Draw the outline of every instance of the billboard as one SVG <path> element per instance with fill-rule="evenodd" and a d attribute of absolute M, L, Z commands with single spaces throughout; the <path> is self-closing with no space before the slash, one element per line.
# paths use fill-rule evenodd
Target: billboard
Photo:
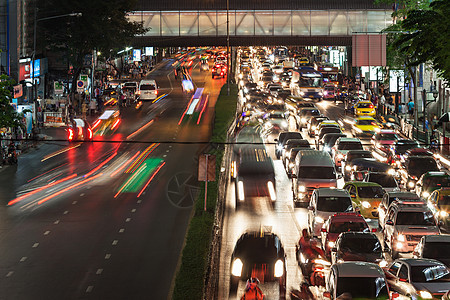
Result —
<path fill-rule="evenodd" d="M 404 83 L 404 70 L 390 70 L 389 73 L 389 87 L 390 93 L 396 93 L 401 91 L 402 89 L 403 91 Z"/>
<path fill-rule="evenodd" d="M 361 35 L 352 35 L 352 66 L 356 67 L 367 66 L 386 66 L 386 34 L 373 34 L 371 35 L 365 34 Z"/>

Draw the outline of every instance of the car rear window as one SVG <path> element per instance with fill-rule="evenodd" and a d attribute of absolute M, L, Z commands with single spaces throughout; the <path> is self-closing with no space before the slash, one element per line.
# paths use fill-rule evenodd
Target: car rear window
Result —
<path fill-rule="evenodd" d="M 426 242 L 423 251 L 423 255 L 421 255 L 425 258 L 438 259 L 436 260 L 443 259 L 449 259 L 450 257 L 450 252 L 448 251 L 450 248 L 450 242 Z"/>
<path fill-rule="evenodd" d="M 432 265 L 428 266 L 411 266 L 411 276 L 412 282 L 418 282 L 422 283 L 429 282 L 450 282 L 450 271 L 443 265 Z"/>
<path fill-rule="evenodd" d="M 360 232 L 363 231 L 368 228 L 366 224 L 364 222 L 360 221 L 350 221 L 346 222 L 331 222 L 329 232 L 332 233 L 338 233 L 352 231 Z"/>
<path fill-rule="evenodd" d="M 352 204 L 350 198 L 351 197 L 319 197 L 317 203 L 317 210 L 319 211 L 330 212 L 347 212 L 352 211 Z"/>
<path fill-rule="evenodd" d="M 153 84 L 144 84 L 140 86 L 140 90 L 156 90 L 156 86 Z"/>
<path fill-rule="evenodd" d="M 429 211 L 421 212 L 412 212 L 402 211 L 397 213 L 396 225 L 403 225 L 424 226 L 436 226 L 436 225 L 433 214 Z"/>
<path fill-rule="evenodd" d="M 340 142 L 338 146 L 338 150 L 362 150 L 363 148 L 361 143 L 359 142 Z"/>
<path fill-rule="evenodd" d="M 382 198 L 385 192 L 384 191 L 381 186 L 364 186 L 356 188 L 358 189 L 358 194 L 360 198 Z"/>
<path fill-rule="evenodd" d="M 359 108 L 373 108 L 373 104 L 369 103 L 360 103 L 356 106 Z"/>

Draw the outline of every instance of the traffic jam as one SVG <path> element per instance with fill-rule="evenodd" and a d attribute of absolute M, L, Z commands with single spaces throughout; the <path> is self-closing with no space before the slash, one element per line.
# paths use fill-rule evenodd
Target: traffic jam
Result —
<path fill-rule="evenodd" d="M 367 299 L 449 299 L 450 281 L 450 218 L 450 189 L 449 160 L 404 135 L 395 117 L 380 118 L 376 106 L 347 79 L 336 66 L 315 60 L 305 52 L 290 50 L 286 47 L 242 47 L 237 50 L 236 75 L 239 91 L 236 129 L 232 138 L 229 193 L 229 204 L 233 209 L 229 218 L 232 230 L 225 280 L 229 299 L 244 297 L 248 291 L 255 292 L 255 299 Z M 276 219 L 277 214 L 296 215 L 296 227 L 288 225 L 264 226 L 267 219 Z M 254 224 L 260 224 L 259 228 L 243 225 L 243 214 Z M 215 68 L 211 77 L 220 76 L 222 71 Z M 289 227 L 289 238 L 280 228 Z M 281 209 L 285 202 L 289 210 Z M 260 206 L 269 207 L 261 211 Z"/>

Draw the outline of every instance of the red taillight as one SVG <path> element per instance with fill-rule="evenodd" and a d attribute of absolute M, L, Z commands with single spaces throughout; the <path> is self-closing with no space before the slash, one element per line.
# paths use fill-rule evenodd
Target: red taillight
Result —
<path fill-rule="evenodd" d="M 111 130 L 112 130 L 118 126 L 120 122 L 120 119 L 117 119 L 111 128 Z"/>
<path fill-rule="evenodd" d="M 223 68 L 222 71 L 225 72 L 226 70 L 226 68 Z"/>
<path fill-rule="evenodd" d="M 83 128 L 82 127 L 78 127 L 78 136 L 83 136 Z"/>
<path fill-rule="evenodd" d="M 213 68 L 212 71 L 213 72 L 216 70 Z"/>
<path fill-rule="evenodd" d="M 372 103 L 369 107 L 369 108 L 373 108 L 374 106 Z"/>
<path fill-rule="evenodd" d="M 91 129 L 89 128 L 87 129 L 88 133 L 88 139 L 92 139 L 93 137 L 93 133 Z"/>
<path fill-rule="evenodd" d="M 225 73 L 221 72 L 220 75 L 223 75 Z"/>
<path fill-rule="evenodd" d="M 70 127 L 68 130 L 68 137 L 69 141 L 73 140 L 74 133 L 72 129 Z"/>
<path fill-rule="evenodd" d="M 158 93 L 157 89 L 156 91 L 155 89 L 155 95 L 159 94 Z"/>

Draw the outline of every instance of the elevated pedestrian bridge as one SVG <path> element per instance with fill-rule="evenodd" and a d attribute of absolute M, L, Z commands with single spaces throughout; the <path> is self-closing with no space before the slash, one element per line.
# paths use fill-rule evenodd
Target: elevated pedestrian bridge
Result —
<path fill-rule="evenodd" d="M 310 45 L 338 45 L 347 46 L 352 44 L 352 35 L 357 33 L 378 32 L 392 24 L 391 9 L 383 8 L 373 8 L 369 9 L 351 9 L 305 10 L 291 9 L 279 10 L 275 9 L 267 10 L 240 10 L 234 9 L 228 11 L 230 44 L 235 46 L 240 45 L 277 45 L 281 44 L 305 46 Z M 134 46 L 193 46 L 226 45 L 227 27 L 227 10 L 160 10 L 146 11 L 130 12 L 129 17 L 132 21 L 142 22 L 149 32 L 135 38 Z"/>

